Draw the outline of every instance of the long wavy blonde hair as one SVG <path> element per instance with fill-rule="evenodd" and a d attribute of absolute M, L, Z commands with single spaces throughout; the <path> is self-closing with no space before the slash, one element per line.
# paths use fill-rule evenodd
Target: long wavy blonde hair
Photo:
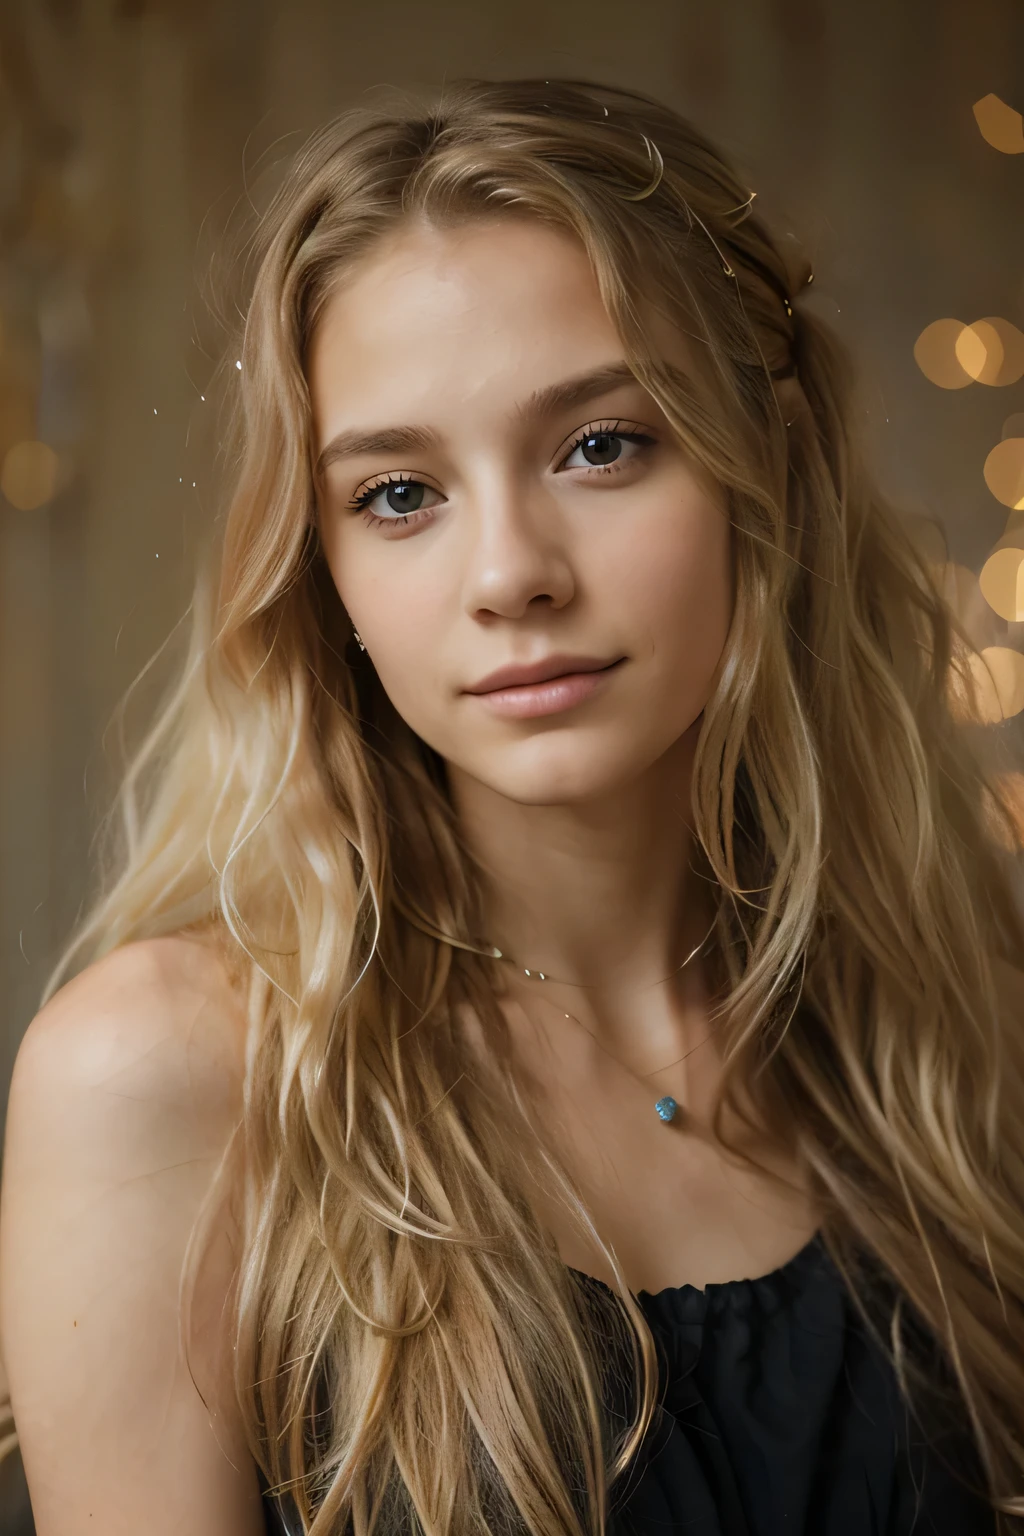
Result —
<path fill-rule="evenodd" d="M 116 865 L 58 970 L 138 938 L 186 930 L 216 937 L 247 1000 L 249 1027 L 244 1112 L 226 1162 L 244 1175 L 244 1247 L 234 1301 L 238 1393 L 254 1457 L 273 1486 L 286 1488 L 311 1535 L 411 1528 L 445 1536 L 516 1526 L 541 1536 L 604 1531 L 611 1483 L 637 1450 L 653 1413 L 654 1345 L 622 1276 L 606 1307 L 563 1266 L 526 1193 L 540 1179 L 584 1225 L 590 1218 L 512 1089 L 499 964 L 447 940 L 478 944 L 486 928 L 477 873 L 459 835 L 440 760 L 398 716 L 359 652 L 318 543 L 305 353 L 326 300 L 348 270 L 407 219 L 538 218 L 582 241 L 629 360 L 685 447 L 727 490 L 733 534 L 737 600 L 719 683 L 705 710 L 691 786 L 696 855 L 714 893 L 716 1010 L 728 1067 L 721 1101 L 743 1115 L 737 1084 L 754 1094 L 761 1121 L 796 1146 L 812 1176 L 829 1250 L 859 1297 L 872 1264 L 898 1296 L 886 1337 L 907 1395 L 916 1389 L 911 1320 L 937 1339 L 971 1423 L 996 1507 L 1024 1514 L 1024 1081 L 1020 1003 L 1001 984 L 1024 968 L 1024 931 L 1003 846 L 1015 829 L 981 730 L 962 719 L 972 683 L 966 643 L 918 550 L 865 471 L 854 436 L 851 373 L 840 344 L 798 301 L 806 273 L 784 257 L 752 209 L 752 193 L 702 136 L 671 109 L 628 89 L 555 79 L 449 84 L 436 107 L 358 107 L 327 126 L 300 153 L 260 222 L 236 388 L 236 481 L 217 548 L 196 589 L 188 664 L 125 775 Z M 645 332 L 641 294 L 692 339 L 692 373 L 665 364 Z M 608 1407 L 608 1329 L 620 1337 L 630 1408 L 617 1418 Z M 471 1017 L 497 1073 L 475 1067 L 466 1032 Z"/>

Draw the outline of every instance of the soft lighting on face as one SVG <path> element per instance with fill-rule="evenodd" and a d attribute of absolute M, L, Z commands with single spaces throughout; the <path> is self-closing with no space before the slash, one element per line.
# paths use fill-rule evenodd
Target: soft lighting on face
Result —
<path fill-rule="evenodd" d="M 992 92 L 974 104 L 973 111 L 979 129 L 986 142 L 999 151 L 1008 154 L 1024 153 L 1024 120 L 1019 112 L 1015 110 Z"/>
<path fill-rule="evenodd" d="M 38 509 L 51 499 L 57 487 L 58 467 L 57 455 L 47 444 L 36 441 L 24 441 L 13 446 L 6 454 L 0 474 L 0 488 L 9 503 L 20 510 L 26 511 Z"/>
<path fill-rule="evenodd" d="M 986 458 L 984 469 L 984 477 L 989 490 L 1002 504 L 1015 510 L 1024 510 L 1024 437 L 1007 437 L 994 446 Z"/>
<path fill-rule="evenodd" d="M 996 550 L 987 560 L 980 573 L 979 582 L 982 595 L 995 613 L 1008 622 L 1024 622 L 1024 549 L 1005 547 Z"/>

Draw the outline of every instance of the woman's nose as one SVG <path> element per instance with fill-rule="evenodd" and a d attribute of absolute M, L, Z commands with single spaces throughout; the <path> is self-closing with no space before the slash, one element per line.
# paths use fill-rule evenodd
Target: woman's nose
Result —
<path fill-rule="evenodd" d="M 552 497 L 511 481 L 496 486 L 492 481 L 487 489 L 474 494 L 474 505 L 466 519 L 467 539 L 464 584 L 465 610 L 474 615 L 496 614 L 506 618 L 521 618 L 530 603 L 541 597 L 559 609 L 567 604 L 575 592 L 575 581 L 564 522 Z"/>

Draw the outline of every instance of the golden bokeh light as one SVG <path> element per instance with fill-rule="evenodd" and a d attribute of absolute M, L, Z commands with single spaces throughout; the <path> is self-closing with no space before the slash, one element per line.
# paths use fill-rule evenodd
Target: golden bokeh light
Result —
<path fill-rule="evenodd" d="M 0 488 L 9 503 L 19 510 L 28 511 L 38 509 L 51 499 L 57 489 L 59 466 L 57 455 L 47 444 L 36 441 L 23 441 L 10 448 L 4 458 L 0 478 Z"/>
<path fill-rule="evenodd" d="M 1005 386 L 1017 383 L 1024 375 L 1024 332 L 1003 317 L 989 316 L 976 324 L 991 329 L 997 334 L 1003 349 L 1003 363 L 994 382 L 999 386 Z"/>
<path fill-rule="evenodd" d="M 1024 510 L 1011 510 L 1008 515 L 1003 533 L 994 548 L 1011 547 L 1024 550 Z"/>
<path fill-rule="evenodd" d="M 979 129 L 984 139 L 994 148 L 1006 154 L 1024 153 L 1024 121 L 1023 116 L 991 92 L 973 105 L 973 112 Z"/>
<path fill-rule="evenodd" d="M 914 345 L 914 357 L 923 374 L 934 384 L 945 389 L 960 389 L 975 381 L 990 386 L 1006 386 L 1018 382 L 1024 375 L 1024 332 L 1003 317 L 989 316 L 968 325 L 954 318 L 944 318 L 933 322 L 922 331 Z"/>
<path fill-rule="evenodd" d="M 1006 437 L 993 447 L 986 459 L 984 467 L 985 482 L 992 493 L 1002 504 L 1016 510 L 1024 509 L 1024 437 Z"/>
<path fill-rule="evenodd" d="M 1003 424 L 1001 435 L 1003 439 L 1014 437 L 1024 438 L 1024 412 L 1016 412 L 1007 417 Z"/>
<path fill-rule="evenodd" d="M 950 703 L 954 714 L 962 721 L 986 724 L 998 724 L 1024 711 L 1024 655 L 1008 647 L 992 646 L 971 654 L 961 663 L 965 673 L 956 671 L 952 674 Z"/>
<path fill-rule="evenodd" d="M 967 327 L 959 319 L 943 318 L 930 323 L 918 337 L 913 349 L 915 360 L 924 376 L 939 387 L 952 390 L 963 388 L 974 382 L 973 377 L 962 364 L 957 353 L 958 340 Z"/>
<path fill-rule="evenodd" d="M 976 382 L 981 380 L 983 374 L 993 372 L 993 362 L 997 370 L 1002 360 L 1002 348 L 998 337 L 985 336 L 973 325 L 965 325 L 957 337 L 955 344 L 956 357 L 964 371 Z M 997 350 L 995 358 L 991 357 L 993 342 Z"/>
<path fill-rule="evenodd" d="M 981 334 L 972 326 L 964 326 L 953 345 L 956 355 L 956 359 L 965 373 L 969 373 L 976 383 L 990 365 L 989 347 Z M 999 339 L 996 335 L 995 342 L 999 350 L 996 368 L 1003 359 L 1003 347 L 999 346 Z"/>
<path fill-rule="evenodd" d="M 1003 646 L 992 646 L 984 649 L 971 659 L 971 666 L 978 688 L 979 703 L 984 695 L 990 702 L 992 723 L 1011 718 L 1024 709 L 1024 655 L 1014 649 Z"/>
<path fill-rule="evenodd" d="M 1008 622 L 1024 622 L 1024 548 L 1005 547 L 995 550 L 986 560 L 979 577 L 979 586 L 985 600 L 997 615 Z"/>
<path fill-rule="evenodd" d="M 991 316 L 963 327 L 955 342 L 955 351 L 958 362 L 974 381 L 991 386 L 1006 386 L 1017 382 L 1024 374 L 1024 334 L 1010 322 L 998 316 Z"/>

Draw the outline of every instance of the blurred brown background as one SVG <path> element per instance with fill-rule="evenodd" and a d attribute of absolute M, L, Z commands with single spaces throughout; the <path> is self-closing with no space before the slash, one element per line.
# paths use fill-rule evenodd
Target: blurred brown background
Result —
<path fill-rule="evenodd" d="M 677 106 L 723 142 L 759 193 L 759 210 L 807 244 L 816 266 L 812 303 L 855 345 L 865 381 L 866 424 L 885 486 L 911 511 L 934 511 L 944 522 L 977 646 L 1024 648 L 1024 625 L 995 616 L 971 585 L 1009 516 L 983 480 L 985 459 L 1024 409 L 1024 384 L 943 390 L 925 378 L 913 359 L 916 337 L 936 318 L 1000 316 L 1024 328 L 1024 156 L 986 143 L 971 108 L 991 92 L 1018 111 L 1024 104 L 1024 7 L 1019 0 L 577 0 L 496 5 L 486 0 L 375 0 L 3 0 L 0 4 L 0 1042 L 0 1105 L 20 1036 L 87 889 L 91 840 L 117 764 L 113 706 L 186 610 L 196 539 L 213 514 L 206 389 L 215 360 L 200 292 L 248 183 L 291 152 L 320 120 L 390 84 L 426 94 L 460 74 L 591 76 L 646 90 Z M 0 1534 L 29 1531 L 26 1501 L 11 1457 L 0 1470 Z M 1019 732 L 1020 719 L 990 729 Z"/>

